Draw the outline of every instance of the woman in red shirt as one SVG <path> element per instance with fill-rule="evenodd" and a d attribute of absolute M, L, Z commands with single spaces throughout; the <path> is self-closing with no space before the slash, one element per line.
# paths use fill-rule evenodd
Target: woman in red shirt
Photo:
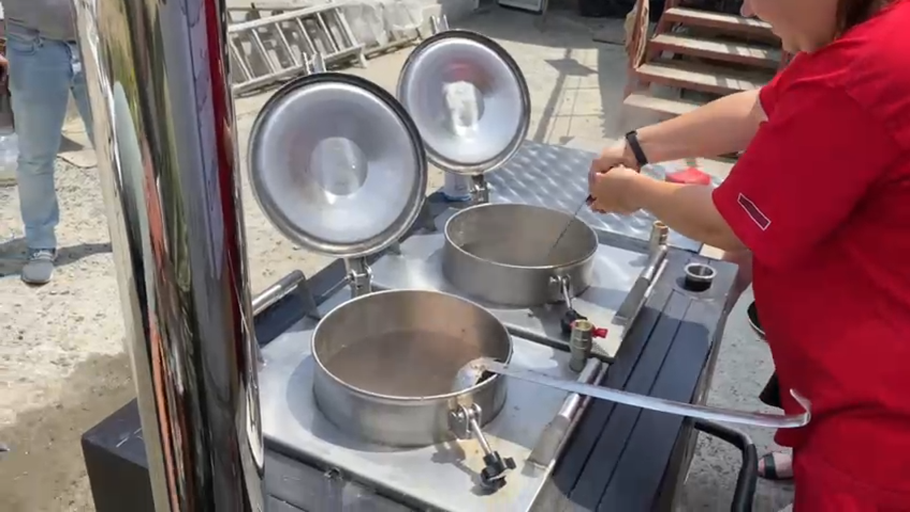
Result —
<path fill-rule="evenodd" d="M 746 0 L 743 14 L 754 14 L 770 23 L 788 50 L 798 54 L 786 69 L 760 92 L 746 92 L 724 97 L 689 114 L 631 133 L 622 146 L 607 149 L 592 165 L 590 188 L 596 210 L 625 213 L 645 209 L 680 233 L 738 255 L 751 254 L 754 292 L 782 390 L 796 389 L 813 401 L 813 418 L 805 428 L 778 431 L 776 442 L 793 448 L 796 512 L 910 511 L 910 201 L 910 0 Z M 633 170 L 644 163 L 729 153 L 746 149 L 724 183 L 717 188 L 653 180 Z M 783 408 L 791 412 L 800 410 L 787 393 L 782 393 Z"/>

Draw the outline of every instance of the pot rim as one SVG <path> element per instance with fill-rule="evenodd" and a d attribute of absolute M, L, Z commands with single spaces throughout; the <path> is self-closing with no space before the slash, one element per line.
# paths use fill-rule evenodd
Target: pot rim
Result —
<path fill-rule="evenodd" d="M 536 205 L 513 203 L 486 203 L 468 207 L 457 212 L 447 219 L 444 229 L 446 244 L 468 257 L 477 262 L 496 265 L 500 267 L 519 270 L 560 270 L 583 263 L 593 258 L 597 251 L 599 242 L 596 232 L 586 223 L 577 217 L 557 209 Z M 449 233 L 450 224 L 461 215 L 473 210 L 488 207 L 524 207 L 540 209 L 564 215 L 578 221 L 585 227 L 594 243 L 592 249 L 584 256 L 571 261 L 558 264 L 533 266 L 529 265 L 517 265 L 497 262 L 493 260 L 481 258 L 465 250 L 460 246 L 452 242 Z M 560 275 L 557 271 L 553 275 Z"/>
<path fill-rule="evenodd" d="M 503 379 L 503 375 L 494 375 L 480 383 L 464 390 L 451 392 L 446 394 L 408 397 L 380 394 L 357 387 L 340 379 L 324 366 L 316 349 L 316 341 L 325 322 L 344 307 L 359 301 L 367 300 L 371 298 L 375 300 L 384 295 L 411 293 L 415 292 L 437 294 L 458 300 L 480 309 L 493 320 L 502 330 L 508 342 L 508 352 L 505 363 L 510 363 L 514 352 L 514 346 L 511 335 L 501 321 L 487 309 L 475 302 L 456 295 L 439 291 L 412 288 L 408 289 L 385 290 L 373 292 L 344 302 L 335 307 L 320 320 L 314 330 L 310 343 L 310 352 L 317 366 L 322 372 L 336 383 L 342 385 L 348 390 L 366 397 L 400 405 L 412 404 L 417 405 L 421 402 L 455 399 L 468 394 L 474 394 L 488 387 L 494 386 Z"/>

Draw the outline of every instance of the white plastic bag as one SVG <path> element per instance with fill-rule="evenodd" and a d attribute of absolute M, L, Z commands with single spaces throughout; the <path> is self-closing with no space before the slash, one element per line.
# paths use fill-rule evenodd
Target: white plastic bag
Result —
<path fill-rule="evenodd" d="M 18 138 L 15 132 L 9 131 L 4 132 L 0 132 L 0 186 L 15 184 L 18 155 Z"/>

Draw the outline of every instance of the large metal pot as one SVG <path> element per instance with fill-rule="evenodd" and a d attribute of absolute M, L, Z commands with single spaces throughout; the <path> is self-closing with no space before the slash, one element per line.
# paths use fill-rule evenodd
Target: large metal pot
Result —
<path fill-rule="evenodd" d="M 312 353 L 316 363 L 314 390 L 317 405 L 324 415 L 340 429 L 356 437 L 380 444 L 394 446 L 424 446 L 455 438 L 450 428 L 450 413 L 460 406 L 480 405 L 482 425 L 494 418 L 506 401 L 505 381 L 497 375 L 467 389 L 451 393 L 459 369 L 474 358 L 484 356 L 507 362 L 512 356 L 512 339 L 499 320 L 485 309 L 467 300 L 439 292 L 410 290 L 393 290 L 366 295 L 340 305 L 323 318 L 315 330 L 312 343 Z"/>
<path fill-rule="evenodd" d="M 592 279 L 594 258 L 598 243 L 596 234 L 588 225 L 569 214 L 544 207 L 519 204 L 483 204 L 463 210 L 451 217 L 445 225 L 445 242 L 442 265 L 445 278 L 462 292 L 485 302 L 516 307 L 530 307 L 558 301 L 581 293 L 588 288 Z"/>

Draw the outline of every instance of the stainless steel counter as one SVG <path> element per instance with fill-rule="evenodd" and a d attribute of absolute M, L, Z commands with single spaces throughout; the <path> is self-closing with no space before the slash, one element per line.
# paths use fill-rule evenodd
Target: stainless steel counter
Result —
<path fill-rule="evenodd" d="M 369 444 L 342 433 L 319 412 L 312 393 L 313 367 L 310 345 L 314 321 L 305 317 L 262 349 L 265 365 L 260 374 L 261 407 L 263 430 L 267 442 L 278 444 L 295 459 L 315 459 L 361 482 L 372 483 L 381 488 L 402 494 L 436 509 L 450 512 L 517 511 L 530 509 L 547 476 L 546 471 L 525 462 L 543 430 L 559 409 L 567 393 L 512 379 L 507 380 L 507 401 L 499 415 L 484 427 L 484 433 L 493 450 L 516 461 L 518 468 L 507 473 L 508 484 L 497 493 L 486 494 L 476 487 L 477 476 L 484 466 L 482 450 L 476 440 L 463 440 L 414 449 L 399 449 Z M 567 370 L 568 354 L 513 336 L 514 350 L 512 364 L 551 375 L 572 379 L 577 377 Z M 349 298 L 349 291 L 345 287 L 319 307 L 322 314 Z"/>
<path fill-rule="evenodd" d="M 403 512 L 435 510 L 433 506 L 414 499 L 400 472 L 392 484 L 366 479 L 402 467 L 414 470 L 409 464 L 383 466 L 380 461 L 398 461 L 391 454 L 355 444 L 332 445 L 329 441 L 345 439 L 312 408 L 312 389 L 306 382 L 309 336 L 315 322 L 303 317 L 317 303 L 324 312 L 344 299 L 348 290 L 338 291 L 346 272 L 342 261 L 338 260 L 305 281 L 307 290 L 293 289 L 256 316 L 256 333 L 268 362 L 261 375 L 264 425 L 266 436 L 266 483 L 271 507 L 286 512 L 322 512 L 338 510 L 365 512 Z M 673 499 L 686 474 L 695 439 L 690 424 L 681 418 L 600 401 L 589 404 L 552 475 L 548 476 L 531 509 L 535 512 L 615 510 L 621 512 L 647 510 L 673 510 Z M 723 325 L 732 303 L 729 294 L 735 274 L 735 266 L 672 249 L 666 266 L 601 385 L 662 398 L 703 403 L 708 389 Z M 83 450 L 98 512 L 152 511 L 147 465 L 135 400 L 83 434 Z M 532 404 L 545 412 L 528 419 L 506 412 L 489 427 L 495 448 L 521 462 L 523 457 L 559 398 L 536 388 Z M 443 510 L 461 507 L 461 502 L 480 504 L 475 511 L 517 512 L 527 504 L 525 491 L 516 485 L 517 505 L 502 500 L 487 507 L 464 486 L 470 480 L 467 466 L 456 472 L 452 461 L 462 456 L 447 450 L 437 450 L 429 467 L 446 466 L 451 478 L 439 499 L 456 500 Z M 711 263 L 719 273 L 710 291 L 692 294 L 677 287 L 684 266 L 691 262 Z M 528 347 L 541 357 L 535 360 L 551 369 L 567 356 L 515 338 L 521 352 Z M 534 482 L 521 476 L 521 465 L 511 477 L 533 489 Z M 477 444 L 464 441 L 465 461 L 470 461 Z M 524 429 L 508 435 L 501 433 L 507 424 Z M 323 437 L 316 438 L 302 431 L 307 428 Z M 415 490 L 421 499 L 430 489 Z M 358 459 L 362 452 L 371 462 Z"/>

